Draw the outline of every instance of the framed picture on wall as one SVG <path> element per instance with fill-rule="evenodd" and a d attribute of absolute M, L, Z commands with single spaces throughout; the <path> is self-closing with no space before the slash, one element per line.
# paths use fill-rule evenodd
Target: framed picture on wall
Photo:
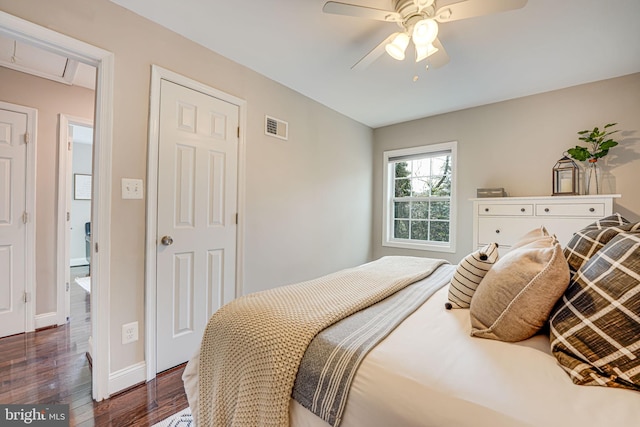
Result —
<path fill-rule="evenodd" d="M 87 174 L 74 174 L 74 199 L 79 200 L 90 200 L 91 198 L 92 180 L 92 176 Z"/>

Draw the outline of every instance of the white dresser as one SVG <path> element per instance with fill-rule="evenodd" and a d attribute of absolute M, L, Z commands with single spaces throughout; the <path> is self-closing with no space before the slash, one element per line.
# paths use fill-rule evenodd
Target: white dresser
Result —
<path fill-rule="evenodd" d="M 621 197 L 615 194 L 593 196 L 565 196 L 483 198 L 472 199 L 474 205 L 473 228 L 473 247 L 478 248 L 492 242 L 498 242 L 501 254 L 505 252 L 522 236 L 536 227 L 545 226 L 550 234 L 555 234 L 563 247 L 568 243 L 574 232 L 598 219 L 613 214 L 613 199 Z"/>

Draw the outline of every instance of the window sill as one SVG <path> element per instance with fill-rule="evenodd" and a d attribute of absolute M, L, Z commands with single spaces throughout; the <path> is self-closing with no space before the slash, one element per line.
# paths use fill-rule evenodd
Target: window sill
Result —
<path fill-rule="evenodd" d="M 407 249 L 426 251 L 438 252 L 451 253 L 455 253 L 455 247 L 448 243 L 440 245 L 431 243 L 419 243 L 404 241 L 384 241 L 382 244 L 383 247 L 389 247 Z"/>

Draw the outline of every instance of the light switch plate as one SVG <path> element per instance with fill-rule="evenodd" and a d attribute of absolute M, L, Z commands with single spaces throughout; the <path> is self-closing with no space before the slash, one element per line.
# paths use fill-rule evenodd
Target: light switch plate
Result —
<path fill-rule="evenodd" d="M 122 178 L 122 199 L 143 199 L 143 180 L 139 179 Z"/>

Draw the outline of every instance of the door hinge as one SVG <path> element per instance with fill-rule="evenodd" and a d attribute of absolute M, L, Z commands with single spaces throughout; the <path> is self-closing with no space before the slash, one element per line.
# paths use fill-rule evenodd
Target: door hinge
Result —
<path fill-rule="evenodd" d="M 71 151 L 72 150 L 71 141 L 68 141 L 67 146 L 68 151 Z"/>
<path fill-rule="evenodd" d="M 29 302 L 30 298 L 30 297 L 29 293 L 25 291 L 23 295 L 23 302 L 25 303 Z"/>
<path fill-rule="evenodd" d="M 94 244 L 95 252 L 98 253 L 98 244 L 96 241 Z"/>
<path fill-rule="evenodd" d="M 237 127 L 237 136 L 239 139 L 240 135 L 240 129 L 241 128 Z"/>
<path fill-rule="evenodd" d="M 29 217 L 27 212 L 25 212 L 27 211 L 23 212 L 22 219 L 24 224 L 27 224 L 28 222 Z"/>
<path fill-rule="evenodd" d="M 238 222 L 239 216 L 237 212 L 235 215 L 235 223 L 237 226 Z"/>
<path fill-rule="evenodd" d="M 28 144 L 30 141 L 30 136 L 29 132 L 26 132 L 24 136 L 24 140 L 25 144 Z"/>
<path fill-rule="evenodd" d="M 70 212 L 66 212 L 66 218 L 67 222 L 70 221 Z"/>
<path fill-rule="evenodd" d="M 71 289 L 70 288 L 69 282 L 66 282 L 66 290 L 67 292 Z"/>

